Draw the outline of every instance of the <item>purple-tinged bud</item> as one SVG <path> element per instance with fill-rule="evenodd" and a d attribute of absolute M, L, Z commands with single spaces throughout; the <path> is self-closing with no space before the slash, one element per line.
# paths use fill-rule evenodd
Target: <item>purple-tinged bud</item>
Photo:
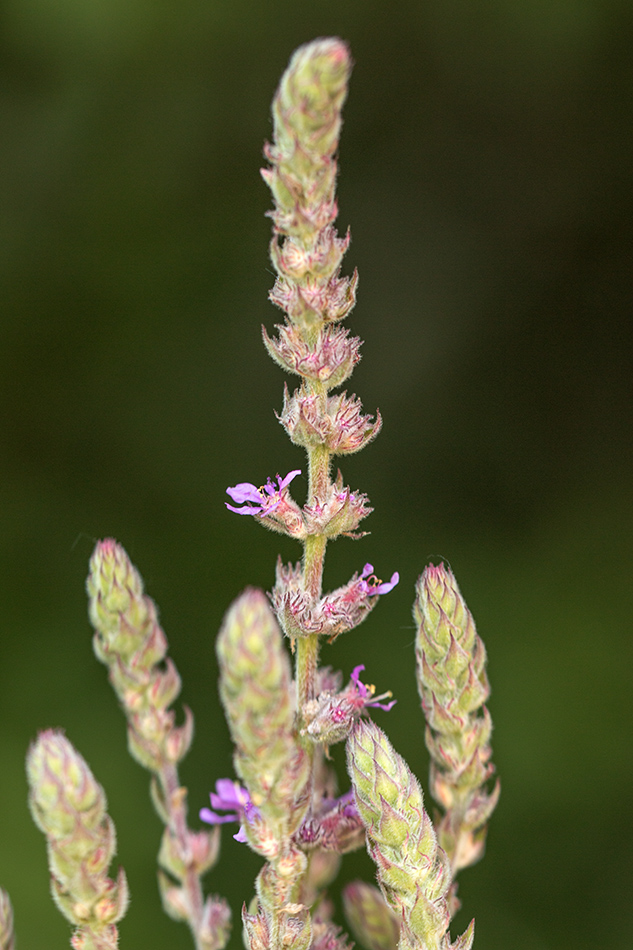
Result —
<path fill-rule="evenodd" d="M 14 950 L 15 946 L 15 939 L 13 925 L 13 912 L 11 902 L 8 894 L 4 889 L 0 888 L 0 950 Z"/>
<path fill-rule="evenodd" d="M 219 836 L 219 830 L 194 832 L 187 830 L 182 841 L 168 826 L 163 833 L 158 860 L 159 865 L 181 883 L 185 880 L 187 873 L 192 870 L 198 875 L 202 875 L 216 863 L 218 857 L 220 841 Z"/>
<path fill-rule="evenodd" d="M 330 920 L 325 920 L 315 915 L 313 922 L 313 938 L 310 950 L 352 950 L 353 944 L 349 942 L 349 938 L 342 930 L 342 928 Z"/>
<path fill-rule="evenodd" d="M 320 534 L 330 539 L 342 535 L 355 539 L 364 536 L 365 532 L 355 532 L 361 521 L 374 510 L 369 506 L 367 496 L 359 492 L 352 492 L 348 487 L 343 487 L 342 478 L 339 473 L 337 481 L 329 486 L 329 494 L 324 502 L 317 498 L 311 505 L 304 505 L 303 514 L 307 534 Z"/>
<path fill-rule="evenodd" d="M 290 397 L 286 386 L 284 396 L 284 408 L 279 420 L 286 430 L 292 442 L 308 449 L 324 445 L 332 455 L 352 454 L 364 448 L 378 433 L 383 425 L 379 411 L 374 422 L 371 416 L 362 414 L 362 403 L 353 396 L 349 398 L 346 393 L 328 397 L 325 404 L 319 395 L 308 392 L 303 386 Z"/>
<path fill-rule="evenodd" d="M 198 921 L 196 932 L 196 947 L 200 950 L 223 950 L 228 941 L 231 923 L 231 912 L 225 900 L 216 896 L 209 896 L 204 903 L 201 915 Z M 190 898 L 185 887 L 178 886 L 165 874 L 160 869 L 158 873 L 159 889 L 163 908 L 169 917 L 180 922 L 189 922 L 193 915 Z"/>
<path fill-rule="evenodd" d="M 397 950 L 400 933 L 400 924 L 399 919 L 387 903 L 379 889 L 360 880 L 356 880 L 347 885 L 343 891 L 343 905 L 346 918 L 354 936 L 365 950 Z"/>
<path fill-rule="evenodd" d="M 340 797 L 332 799 L 323 799 L 304 822 L 295 836 L 295 840 L 304 850 L 316 853 L 320 851 L 341 854 L 352 852 L 365 845 L 365 830 L 351 791 Z"/>
<path fill-rule="evenodd" d="M 360 672 L 365 669 L 364 665 L 358 665 L 353 671 L 349 685 L 342 692 L 334 693 L 323 691 L 304 710 L 304 720 L 307 724 L 306 731 L 313 740 L 327 746 L 346 739 L 351 729 L 368 707 L 374 707 L 389 711 L 395 704 L 395 699 L 385 705 L 379 700 L 392 697 L 391 691 L 375 697 L 375 687 L 367 686 L 360 681 Z"/>
<path fill-rule="evenodd" d="M 348 49 L 340 39 L 316 40 L 296 51 L 282 79 L 273 103 L 274 143 L 265 147 L 265 154 L 272 166 L 261 173 L 272 191 L 275 207 L 272 213 L 275 235 L 271 247 L 271 258 L 279 276 L 270 295 L 272 302 L 283 309 L 305 338 L 313 340 L 323 325 L 343 318 L 354 306 L 357 277 L 339 277 L 340 262 L 349 242 L 349 234 L 340 239 L 332 226 L 338 212 L 335 193 L 337 163 L 334 154 L 337 148 L 341 122 L 341 110 L 346 94 L 351 62 Z"/>
<path fill-rule="evenodd" d="M 102 950 L 114 950 L 118 945 L 116 922 L 126 913 L 128 892 L 124 871 L 120 869 L 116 882 L 107 877 L 107 869 L 116 847 L 114 826 L 106 811 L 105 793 L 94 778 L 87 764 L 62 733 L 51 730 L 41 733 L 27 755 L 27 774 L 29 785 L 29 803 L 34 820 L 47 838 L 52 893 L 59 910 L 79 929 L 73 938 L 73 946 Z"/>
<path fill-rule="evenodd" d="M 336 166 L 333 156 L 337 148 L 341 122 L 341 108 L 346 97 L 351 61 L 348 49 L 342 41 L 334 38 L 315 41 L 299 48 L 293 55 L 281 81 L 273 103 L 274 145 L 267 147 L 266 152 L 273 167 L 263 173 L 272 190 L 277 209 L 273 216 L 278 231 L 299 237 L 304 242 L 313 241 L 318 231 L 324 229 L 335 216 L 334 190 Z"/>
<path fill-rule="evenodd" d="M 331 643 L 342 633 L 357 627 L 377 603 L 378 596 L 389 592 L 399 583 L 399 574 L 395 571 L 389 582 L 381 582 L 373 573 L 372 564 L 366 564 L 361 574 L 355 574 L 348 584 L 329 593 L 314 604 L 303 589 L 301 565 L 284 565 L 278 560 L 275 587 L 270 595 L 277 615 L 287 636 L 292 639 L 318 633 L 329 638 Z"/>
<path fill-rule="evenodd" d="M 199 936 L 204 950 L 223 950 L 229 939 L 231 924 L 231 911 L 225 900 L 217 896 L 209 896 L 205 901 L 201 923 L 199 930 Z"/>
<path fill-rule="evenodd" d="M 289 237 L 281 247 L 276 237 L 271 241 L 270 254 L 276 269 L 281 276 L 298 283 L 310 275 L 320 278 L 331 278 L 339 269 L 344 255 L 349 247 L 350 239 L 349 231 L 343 239 L 338 237 L 333 226 L 328 225 L 318 233 L 313 245 L 305 246 L 300 242 Z"/>
<path fill-rule="evenodd" d="M 277 340 L 270 338 L 262 327 L 263 339 L 270 356 L 283 368 L 288 372 L 293 373 L 313 382 L 321 383 L 328 389 L 337 387 L 349 377 L 360 358 L 359 351 L 361 343 L 359 338 L 349 336 L 349 330 L 333 325 L 326 325 L 319 332 L 316 342 L 311 346 L 291 323 L 290 325 L 277 325 L 279 336 Z"/>
<path fill-rule="evenodd" d="M 244 903 L 242 911 L 242 918 L 244 929 L 244 942 L 248 950 L 270 950 L 270 930 L 268 920 L 265 914 L 261 912 L 254 914 L 248 913 Z"/>
<path fill-rule="evenodd" d="M 163 909 L 170 918 L 179 922 L 187 922 L 190 918 L 191 911 L 190 902 L 186 890 L 179 885 L 174 884 L 173 880 L 159 868 L 158 875 L 159 890 Z"/>
<path fill-rule="evenodd" d="M 298 285 L 286 278 L 278 277 L 273 288 L 269 294 L 270 301 L 286 313 L 291 322 L 299 326 L 310 328 L 344 319 L 352 310 L 356 301 L 356 290 L 358 282 L 358 275 L 356 270 L 351 278 L 332 276 L 326 284 L 314 277 L 306 278 L 302 284 Z"/>

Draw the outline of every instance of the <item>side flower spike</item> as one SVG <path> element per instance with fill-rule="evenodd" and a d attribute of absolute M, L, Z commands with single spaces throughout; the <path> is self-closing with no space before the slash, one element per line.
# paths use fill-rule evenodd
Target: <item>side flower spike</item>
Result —
<path fill-rule="evenodd" d="M 397 754 L 384 733 L 372 721 L 360 720 L 351 733 L 347 743 L 347 763 L 358 810 L 366 829 L 368 851 L 377 866 L 377 878 L 384 898 L 401 922 L 399 950 L 471 950 L 474 922 L 453 944 L 448 933 L 450 919 L 447 898 L 451 883 L 450 864 L 444 851 L 439 847 L 433 824 L 425 809 L 420 785 L 403 758 Z"/>

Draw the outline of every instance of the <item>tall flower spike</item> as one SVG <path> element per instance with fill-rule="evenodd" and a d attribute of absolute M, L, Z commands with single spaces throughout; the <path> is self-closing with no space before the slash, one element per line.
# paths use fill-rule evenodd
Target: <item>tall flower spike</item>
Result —
<path fill-rule="evenodd" d="M 439 841 L 449 857 L 454 873 L 478 860 L 483 854 L 487 822 L 497 802 L 500 790 L 499 782 L 490 793 L 485 786 L 494 770 L 489 742 L 492 724 L 485 702 L 490 692 L 486 671 L 486 651 L 452 572 L 441 564 L 428 566 L 418 580 L 413 614 L 418 626 L 416 645 L 418 686 L 427 723 L 426 741 L 431 757 L 431 792 L 444 811 L 438 830 Z"/>
<path fill-rule="evenodd" d="M 347 761 L 358 809 L 366 828 L 368 850 L 377 867 L 378 879 L 383 895 L 402 923 L 398 950 L 470 950 L 473 937 L 473 922 L 464 935 L 452 944 L 448 933 L 449 917 L 447 898 L 451 882 L 450 867 L 445 854 L 438 845 L 432 822 L 424 808 L 422 792 L 417 780 L 402 757 L 397 754 L 383 732 L 373 722 L 360 720 L 347 741 Z"/>
<path fill-rule="evenodd" d="M 196 942 L 196 950 L 222 950 L 229 938 L 230 911 L 224 900 L 216 897 L 203 898 L 200 877 L 217 862 L 219 843 L 219 830 L 192 832 L 187 826 L 186 790 L 180 782 L 176 764 L 186 755 L 193 736 L 193 716 L 186 708 L 184 725 L 176 726 L 174 712 L 168 708 L 180 692 L 180 677 L 173 662 L 166 657 L 167 640 L 159 624 L 155 603 L 144 593 L 142 579 L 122 547 L 110 538 L 98 543 L 92 556 L 87 584 L 90 618 L 96 630 L 93 643 L 96 656 L 108 666 L 110 681 L 120 701 L 128 722 L 128 743 L 131 754 L 152 773 L 151 792 L 154 805 L 165 826 L 159 854 L 159 884 L 164 908 L 169 915 L 188 924 Z"/>
<path fill-rule="evenodd" d="M 118 943 L 117 923 L 125 913 L 128 901 L 127 881 L 121 868 L 115 882 L 106 875 L 116 848 L 115 828 L 106 810 L 105 793 L 92 774 L 86 762 L 62 733 L 51 730 L 41 733 L 27 755 L 27 774 L 29 786 L 29 804 L 34 821 L 46 836 L 51 877 L 51 891 L 59 910 L 76 928 L 70 944 L 76 950 L 116 950 Z"/>
<path fill-rule="evenodd" d="M 248 506 L 237 510 L 304 542 L 304 559 L 298 567 L 279 568 L 272 600 L 280 625 L 295 649 L 294 699 L 280 632 L 262 595 L 247 591 L 229 611 L 218 642 L 222 696 L 237 749 L 235 766 L 260 817 L 245 815 L 244 832 L 251 846 L 269 860 L 257 879 L 257 899 L 242 916 L 250 950 L 285 947 L 300 950 L 345 944 L 326 917 L 311 919 L 304 901 L 312 889 L 306 877 L 307 859 L 335 844 L 338 851 L 356 845 L 361 821 L 341 802 L 330 809 L 318 802 L 316 774 L 330 730 L 310 739 L 307 729 L 318 692 L 320 637 L 333 638 L 357 625 L 398 580 L 397 572 L 385 584 L 374 577 L 370 564 L 343 587 L 323 596 L 322 586 L 323 561 L 328 540 L 339 535 L 358 538 L 357 525 L 371 511 L 366 496 L 344 487 L 340 474 L 333 482 L 330 475 L 331 456 L 357 452 L 378 433 L 382 420 L 365 415 L 355 396 L 327 394 L 347 379 L 357 361 L 360 342 L 336 325 L 354 306 L 357 277 L 340 277 L 340 265 L 350 239 L 336 234 L 336 154 L 351 63 L 348 47 L 337 37 L 313 41 L 294 52 L 273 101 L 274 141 L 264 149 L 271 166 L 261 172 L 273 195 L 271 258 L 278 276 L 269 298 L 287 314 L 276 341 L 263 334 L 271 358 L 303 380 L 296 394 L 286 393 L 280 420 L 294 443 L 306 448 L 308 460 L 308 498 L 302 510 L 294 510 L 285 478 L 260 489 L 248 482 L 229 490 L 234 502 Z M 372 702 L 366 687 L 356 680 L 349 695 L 355 714 Z"/>

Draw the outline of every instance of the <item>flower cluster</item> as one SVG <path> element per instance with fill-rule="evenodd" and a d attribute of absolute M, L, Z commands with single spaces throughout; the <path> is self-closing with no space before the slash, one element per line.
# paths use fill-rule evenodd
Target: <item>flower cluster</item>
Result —
<path fill-rule="evenodd" d="M 341 854 L 364 844 L 364 826 L 350 793 L 337 798 L 328 788 L 332 784 L 321 764 L 331 744 L 345 740 L 360 716 L 373 708 L 391 709 L 390 692 L 377 697 L 359 678 L 364 665 L 356 666 L 347 688 L 340 690 L 340 677 L 318 667 L 319 644 L 358 626 L 380 599 L 399 583 L 397 571 L 383 583 L 368 564 L 340 588 L 324 593 L 321 583 L 326 542 L 340 536 L 363 538 L 359 525 L 371 511 L 366 495 L 345 486 L 340 472 L 331 479 L 331 458 L 359 451 L 379 433 L 382 417 L 365 415 L 357 397 L 330 393 L 348 378 L 359 358 L 360 341 L 337 325 L 354 306 L 357 276 L 342 277 L 339 269 L 350 239 L 336 234 L 336 152 L 350 65 L 349 51 L 340 40 L 320 40 L 296 51 L 273 102 L 275 139 L 265 150 L 271 166 L 262 172 L 274 195 L 272 258 L 278 277 L 269 298 L 287 314 L 275 340 L 262 331 L 268 352 L 283 368 L 302 379 L 292 396 L 286 386 L 279 420 L 293 443 L 307 452 L 308 498 L 300 508 L 288 490 L 299 469 L 258 486 L 246 482 L 228 488 L 230 511 L 253 516 L 261 524 L 304 543 L 304 559 L 295 565 L 278 564 L 275 585 L 270 595 L 274 617 L 258 592 L 245 592 L 228 613 L 217 645 L 221 669 L 221 692 L 236 747 L 235 767 L 246 788 L 222 779 L 211 799 L 213 808 L 229 812 L 224 816 L 204 808 L 200 817 L 214 824 L 235 818 L 242 823 L 238 835 L 269 861 L 258 877 L 258 905 L 243 917 L 250 950 L 281 946 L 343 948 L 348 944 L 328 916 L 323 890 Z M 289 638 L 297 662 L 293 684 L 282 649 L 281 631 Z M 317 901 L 320 909 L 313 919 L 307 909 Z"/>
<path fill-rule="evenodd" d="M 234 838 L 263 858 L 253 898 L 241 913 L 246 950 L 351 950 L 349 939 L 333 920 L 333 905 L 326 894 L 344 855 L 365 845 L 375 864 L 378 888 L 356 881 L 345 888 L 344 903 L 349 925 L 365 950 L 471 950 L 474 925 L 452 943 L 448 924 L 457 905 L 455 874 L 482 854 L 487 821 L 497 801 L 498 786 L 489 790 L 491 719 L 484 704 L 489 694 L 485 650 L 451 572 L 429 566 L 418 582 L 416 605 L 418 681 L 431 759 L 431 791 L 443 809 L 436 829 L 425 809 L 420 783 L 370 716 L 390 712 L 397 701 L 360 680 L 365 664 L 356 664 L 346 685 L 340 672 L 320 663 L 320 648 L 356 628 L 400 580 L 398 572 L 380 580 L 370 562 L 337 589 L 323 592 L 323 563 L 328 542 L 340 536 L 361 540 L 360 524 L 373 511 L 365 494 L 347 487 L 340 471 L 332 478 L 332 458 L 358 452 L 374 439 L 382 427 L 380 412 L 368 416 L 356 396 L 334 391 L 348 379 L 358 361 L 361 341 L 339 325 L 356 303 L 357 274 L 342 277 L 341 264 L 351 236 L 335 232 L 337 150 L 351 64 L 349 49 L 339 38 L 320 39 L 295 51 L 273 101 L 274 138 L 264 151 L 270 165 L 261 172 L 273 195 L 271 257 L 277 276 L 269 299 L 286 313 L 274 339 L 262 330 L 269 356 L 301 381 L 292 395 L 286 386 L 278 422 L 307 456 L 307 498 L 300 506 L 290 488 L 303 471 L 298 468 L 261 484 L 242 482 L 228 488 L 227 509 L 301 542 L 304 556 L 295 564 L 278 563 L 273 591 L 245 590 L 228 608 L 216 644 L 220 675 L 220 694 L 234 747 L 233 766 L 238 779 L 220 778 L 198 818 L 212 829 L 189 830 L 186 792 L 177 770 L 193 739 L 193 718 L 188 709 L 180 726 L 172 707 L 181 685 L 154 602 L 145 594 L 141 578 L 122 547 L 110 538 L 96 544 L 87 585 L 96 656 L 105 665 L 127 721 L 129 751 L 151 774 L 151 799 L 165 827 L 158 857 L 160 891 L 166 913 L 189 925 L 196 950 L 224 950 L 229 940 L 230 910 L 222 897 L 203 897 L 201 876 L 217 863 L 221 824 L 238 823 Z M 75 927 L 73 950 L 117 950 L 117 923 L 128 905 L 124 871 L 113 881 L 106 874 L 115 849 L 115 829 L 106 811 L 105 795 L 82 758 L 60 732 L 42 732 L 27 759 L 31 811 L 47 839 L 54 900 Z M 7 895 L 0 888 L 0 950 L 14 949 L 12 909 Z M 344 742 L 351 788 L 340 794 L 329 750 Z"/>
<path fill-rule="evenodd" d="M 315 600 L 305 588 L 302 564 L 284 565 L 279 561 L 277 566 L 276 583 L 272 593 L 272 601 L 284 632 L 292 640 L 317 634 L 327 637 L 331 643 L 341 634 L 357 627 L 375 606 L 379 596 L 390 592 L 399 582 L 399 572 L 394 572 L 388 582 L 382 582 L 373 573 L 373 566 L 367 563 L 360 574 L 356 573 L 347 584 Z"/>
<path fill-rule="evenodd" d="M 365 669 L 365 665 L 357 665 L 352 672 L 349 685 L 339 693 L 323 690 L 313 702 L 304 711 L 307 724 L 305 730 L 312 739 L 328 746 L 333 743 L 345 740 L 362 713 L 371 708 L 377 708 L 390 712 L 397 700 L 382 704 L 382 699 L 391 699 L 391 691 L 375 697 L 375 687 L 365 685 L 360 679 L 360 672 Z"/>

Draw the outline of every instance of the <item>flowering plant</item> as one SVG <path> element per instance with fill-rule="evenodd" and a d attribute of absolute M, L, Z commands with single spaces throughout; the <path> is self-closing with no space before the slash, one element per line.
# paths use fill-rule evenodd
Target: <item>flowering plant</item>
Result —
<path fill-rule="evenodd" d="M 492 773 L 485 649 L 451 571 L 441 564 L 427 566 L 418 582 L 415 601 L 417 676 L 431 762 L 430 791 L 441 811 L 434 822 L 427 812 L 419 782 L 369 714 L 390 712 L 396 701 L 360 680 L 365 667 L 358 663 L 345 686 L 341 673 L 321 664 L 321 648 L 357 626 L 400 579 L 396 570 L 383 582 L 369 562 L 344 585 L 325 594 L 321 587 L 327 542 L 341 536 L 363 538 L 359 525 L 372 512 L 366 495 L 345 485 L 341 471 L 332 477 L 332 458 L 359 451 L 379 433 L 382 418 L 365 415 L 357 396 L 333 392 L 349 378 L 359 358 L 360 342 L 339 324 L 354 307 L 358 275 L 341 277 L 341 261 L 350 241 L 335 232 L 337 151 L 351 62 L 345 43 L 323 38 L 296 50 L 273 101 L 274 139 L 264 150 L 270 166 L 261 172 L 273 195 L 271 258 L 278 276 L 269 297 L 286 315 L 274 338 L 262 331 L 270 357 L 300 381 L 292 396 L 286 387 L 280 421 L 293 443 L 306 449 L 308 490 L 303 506 L 293 499 L 290 486 L 302 471 L 228 488 L 228 509 L 302 542 L 304 556 L 297 564 L 279 564 L 271 594 L 248 588 L 228 609 L 217 640 L 221 696 L 233 742 L 236 779 L 220 777 L 199 817 L 208 828 L 192 831 L 187 824 L 187 794 L 177 769 L 193 739 L 193 716 L 188 709 L 180 726 L 171 707 L 181 688 L 154 605 L 123 548 L 110 538 L 96 544 L 87 584 L 96 656 L 104 663 L 127 720 L 129 751 L 151 774 L 151 799 L 165 827 L 158 857 L 160 889 L 165 912 L 189 925 L 196 950 L 222 950 L 230 938 L 231 912 L 222 897 L 204 896 L 200 879 L 218 861 L 220 824 L 237 822 L 236 839 L 264 859 L 252 899 L 242 910 L 245 945 L 251 950 L 347 950 L 349 940 L 336 923 L 326 892 L 346 853 L 365 846 L 375 863 L 378 887 L 358 881 L 344 889 L 344 906 L 351 930 L 365 950 L 469 950 L 475 925 L 453 941 L 448 926 L 458 906 L 456 874 L 482 856 L 487 822 L 498 798 L 499 786 L 489 787 Z M 53 897 L 74 928 L 70 944 L 77 950 L 111 950 L 118 946 L 117 924 L 126 911 L 128 889 L 123 869 L 113 881 L 107 874 L 117 841 L 103 791 L 84 760 L 62 733 L 50 730 L 39 735 L 26 758 L 32 815 L 47 839 Z M 351 788 L 339 795 L 330 758 L 330 747 L 344 742 Z M 7 894 L 0 890 L 0 950 L 14 946 L 12 914 Z"/>

